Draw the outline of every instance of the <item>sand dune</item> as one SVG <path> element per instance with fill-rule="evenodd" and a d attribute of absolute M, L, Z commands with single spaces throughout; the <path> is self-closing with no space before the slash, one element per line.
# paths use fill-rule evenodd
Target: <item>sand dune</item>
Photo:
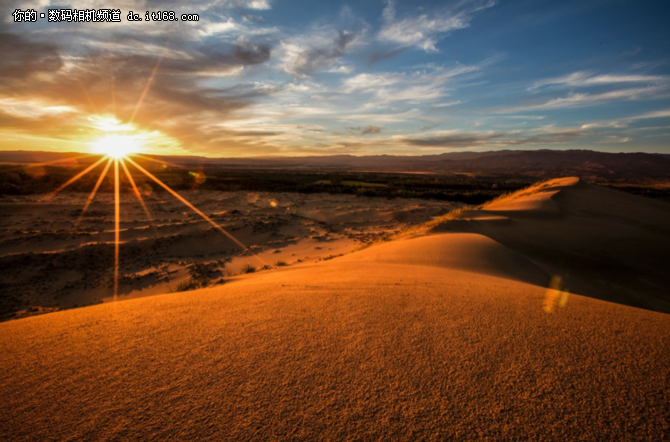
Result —
<path fill-rule="evenodd" d="M 382 264 L 402 264 L 406 265 L 440 267 L 449 269 L 462 270 L 481 274 L 501 277 L 509 279 L 534 283 L 541 286 L 545 285 L 551 277 L 523 256 L 482 235 L 462 233 L 431 235 L 383 244 L 367 249 L 361 252 L 346 256 L 338 261 L 357 263 L 362 262 Z"/>
<path fill-rule="evenodd" d="M 625 196 L 564 179 L 493 204 L 439 228 L 466 233 L 442 233 L 381 244 L 347 256 L 256 275 L 239 276 L 221 287 L 94 306 L 0 323 L 0 439 L 21 440 L 471 440 L 661 440 L 670 439 L 670 315 L 577 295 L 545 288 L 550 278 L 558 275 L 560 259 L 567 259 L 570 285 L 589 276 L 570 267 L 574 258 L 590 264 L 606 256 L 617 265 L 597 267 L 593 272 L 602 276 L 630 265 L 626 279 L 647 263 L 646 277 L 660 277 L 661 263 L 650 263 L 662 251 L 667 207 L 644 199 Z"/>
<path fill-rule="evenodd" d="M 573 292 L 634 306 L 670 313 L 670 271 L 670 205 L 664 202 L 639 197 L 587 184 L 576 178 L 565 178 L 544 183 L 519 194 L 487 204 L 482 210 L 466 214 L 467 221 L 443 225 L 435 230 L 465 231 L 484 235 L 531 260 L 550 275 L 560 277 L 564 285 Z M 500 218 L 506 218 L 506 222 L 500 222 Z"/>

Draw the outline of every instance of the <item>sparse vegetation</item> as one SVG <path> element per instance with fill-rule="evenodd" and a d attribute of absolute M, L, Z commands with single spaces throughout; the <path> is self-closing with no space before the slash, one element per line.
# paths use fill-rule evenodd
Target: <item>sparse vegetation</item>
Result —
<path fill-rule="evenodd" d="M 464 206 L 453 210 L 444 215 L 435 218 L 429 221 L 418 227 L 423 227 L 429 229 L 445 223 L 445 222 L 463 219 L 467 214 L 480 209 L 482 206 Z"/>
<path fill-rule="evenodd" d="M 256 272 L 256 267 L 248 263 L 242 267 L 241 273 L 243 274 L 247 274 Z"/>
<path fill-rule="evenodd" d="M 275 264 L 276 267 L 281 267 L 289 265 L 284 261 L 282 260 L 278 260 Z"/>
<path fill-rule="evenodd" d="M 347 180 L 343 181 L 340 181 L 334 184 L 340 184 L 345 186 L 360 187 L 389 187 L 385 184 L 379 183 L 374 183 L 362 181 L 354 181 Z M 313 183 L 316 185 L 332 185 L 334 181 L 328 180 L 320 180 Z"/>
<path fill-rule="evenodd" d="M 195 263 L 189 266 L 188 269 L 190 275 L 190 279 L 186 281 L 183 281 L 177 285 L 175 292 L 182 292 L 207 287 L 214 278 L 221 275 L 221 273 L 218 269 L 218 263 L 214 262 L 212 263 Z"/>
<path fill-rule="evenodd" d="M 422 234 L 453 221 L 463 220 L 470 213 L 480 210 L 486 205 L 501 201 L 511 197 L 517 197 L 531 195 L 544 189 L 550 186 L 544 181 L 538 183 L 534 183 L 522 189 L 514 191 L 506 192 L 486 203 L 475 206 L 464 206 L 460 207 L 420 225 L 409 228 L 389 235 L 385 235 L 361 245 L 355 250 L 362 250 L 379 243 L 395 240 L 409 238 Z"/>
<path fill-rule="evenodd" d="M 453 210 L 441 216 L 435 218 L 423 224 L 411 227 L 392 234 L 382 236 L 366 243 L 360 245 L 356 250 L 362 250 L 379 243 L 408 238 L 424 234 L 433 229 L 450 221 L 459 220 L 463 219 L 467 213 L 480 209 L 483 206 L 464 206 Z"/>
<path fill-rule="evenodd" d="M 205 167 L 202 173 L 207 176 L 206 181 L 200 181 L 186 169 L 168 168 L 152 171 L 157 177 L 175 190 L 183 190 L 196 188 L 207 190 L 265 192 L 282 192 L 348 194 L 363 196 L 394 198 L 418 198 L 460 202 L 471 204 L 480 204 L 506 191 L 519 189 L 527 185 L 528 181 L 497 177 L 482 179 L 460 176 L 357 172 L 306 172 L 271 170 L 229 170 L 219 166 L 211 165 Z M 46 193 L 55 189 L 89 164 L 83 163 L 76 167 L 46 166 L 45 175 L 37 177 L 30 174 L 29 168 L 0 165 L 0 194 L 25 194 Z M 94 186 L 96 175 L 90 173 L 65 190 L 87 192 Z M 100 192 L 113 192 L 113 181 L 109 176 L 103 180 Z M 139 187 L 152 185 L 146 178 L 138 174 L 135 179 Z M 127 186 L 122 186 L 122 191 L 129 191 Z M 158 187 L 155 192 L 163 192 Z"/>
<path fill-rule="evenodd" d="M 197 282 L 192 279 L 188 279 L 190 280 L 183 281 L 177 285 L 176 289 L 173 291 L 178 292 L 189 291 L 198 289 L 203 287 Z"/>

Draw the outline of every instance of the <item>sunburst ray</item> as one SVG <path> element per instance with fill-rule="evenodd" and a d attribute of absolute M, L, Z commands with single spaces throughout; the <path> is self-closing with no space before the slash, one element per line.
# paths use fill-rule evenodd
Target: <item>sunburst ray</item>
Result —
<path fill-rule="evenodd" d="M 119 160 L 114 158 L 114 181 L 115 203 L 115 255 L 113 291 L 114 301 L 117 301 L 118 291 L 119 264 L 120 256 L 120 194 L 119 171 Z"/>
<path fill-rule="evenodd" d="M 58 193 L 94 169 L 104 161 L 108 157 L 104 156 L 97 161 L 93 164 L 72 178 L 52 192 L 48 195 L 47 199 L 51 199 Z"/>
<path fill-rule="evenodd" d="M 167 162 L 169 161 L 160 160 L 144 155 L 137 153 L 133 153 L 132 156 L 148 161 L 156 163 L 163 165 L 168 165 L 172 167 L 184 169 L 188 168 L 186 167 L 175 163 Z"/>
<path fill-rule="evenodd" d="M 130 172 L 127 167 L 123 158 L 120 158 L 120 162 L 131 185 L 134 193 L 141 205 L 147 217 L 152 228 L 158 237 L 158 232 L 152 217 L 148 208 L 145 203 L 145 202 Z"/>
<path fill-rule="evenodd" d="M 161 63 L 164 57 L 167 47 L 166 45 L 163 49 L 148 79 L 137 103 L 129 120 L 129 123 L 132 124 L 143 103 L 144 100 L 156 76 Z"/>
<path fill-rule="evenodd" d="M 81 221 L 84 215 L 92 202 L 108 171 L 111 165 L 113 160 L 112 158 L 108 158 L 108 161 L 93 189 L 86 202 L 83 209 L 82 209 L 81 213 L 75 223 L 75 227 L 77 227 Z"/>
<path fill-rule="evenodd" d="M 254 256 L 257 260 L 263 264 L 267 264 L 265 262 L 245 245 L 215 222 L 209 217 L 164 183 L 130 158 L 125 158 L 139 170 L 180 201 L 192 210 L 199 215 L 216 229 L 222 233 L 241 248 Z"/>
<path fill-rule="evenodd" d="M 94 156 L 94 154 L 86 154 L 72 157 L 68 157 L 63 159 L 49 161 L 45 162 L 20 165 L 11 168 L 3 169 L 3 172 L 9 172 L 18 171 L 41 167 L 62 163 L 74 161 Z"/>

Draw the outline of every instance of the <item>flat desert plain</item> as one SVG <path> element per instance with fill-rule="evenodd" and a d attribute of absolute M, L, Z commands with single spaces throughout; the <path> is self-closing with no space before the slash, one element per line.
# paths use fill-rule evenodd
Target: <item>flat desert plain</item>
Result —
<path fill-rule="evenodd" d="M 670 432 L 670 318 L 668 314 L 670 205 L 588 185 L 574 177 L 551 181 L 472 210 L 444 216 L 353 253 L 317 262 L 304 262 L 271 271 L 228 277 L 225 284 L 199 290 L 107 303 L 0 323 L 0 439 L 12 440 L 212 440 L 669 440 Z"/>

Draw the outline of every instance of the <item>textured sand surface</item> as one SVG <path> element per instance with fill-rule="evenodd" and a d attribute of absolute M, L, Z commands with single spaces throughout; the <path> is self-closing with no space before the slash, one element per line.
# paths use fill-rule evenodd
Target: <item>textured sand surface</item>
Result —
<path fill-rule="evenodd" d="M 572 292 L 643 308 L 670 313 L 670 215 L 670 203 L 635 196 L 587 184 L 576 178 L 564 178 L 544 183 L 524 194 L 494 202 L 473 214 L 473 218 L 453 225 L 452 230 L 482 234 L 532 261 L 550 275 L 559 277 Z"/>
<path fill-rule="evenodd" d="M 594 440 L 669 440 L 670 432 L 670 315 L 547 289 L 524 281 L 550 276 L 524 255 L 478 234 L 441 234 L 388 243 L 329 261 L 243 277 L 217 288 L 137 299 L 60 312 L 0 324 L 0 440 Z M 550 203 L 533 201 L 538 211 Z"/>
<path fill-rule="evenodd" d="M 350 252 L 360 245 L 377 237 L 421 223 L 455 208 L 455 204 L 429 200 L 372 198 L 347 195 L 284 193 L 227 192 L 193 190 L 181 194 L 254 252 L 260 260 L 246 252 L 169 194 L 157 192 L 144 196 L 154 222 L 151 226 L 144 211 L 132 194 L 121 194 L 120 300 L 167 293 L 191 279 L 189 268 L 196 263 L 208 265 L 211 286 L 232 274 L 239 274 L 247 263 L 258 268 L 317 261 Z M 114 195 L 100 193 L 79 223 L 75 225 L 89 194 L 70 193 L 57 195 L 51 202 L 40 196 L 0 197 L 0 321 L 43 313 L 47 311 L 94 305 L 113 299 L 114 225 Z"/>

